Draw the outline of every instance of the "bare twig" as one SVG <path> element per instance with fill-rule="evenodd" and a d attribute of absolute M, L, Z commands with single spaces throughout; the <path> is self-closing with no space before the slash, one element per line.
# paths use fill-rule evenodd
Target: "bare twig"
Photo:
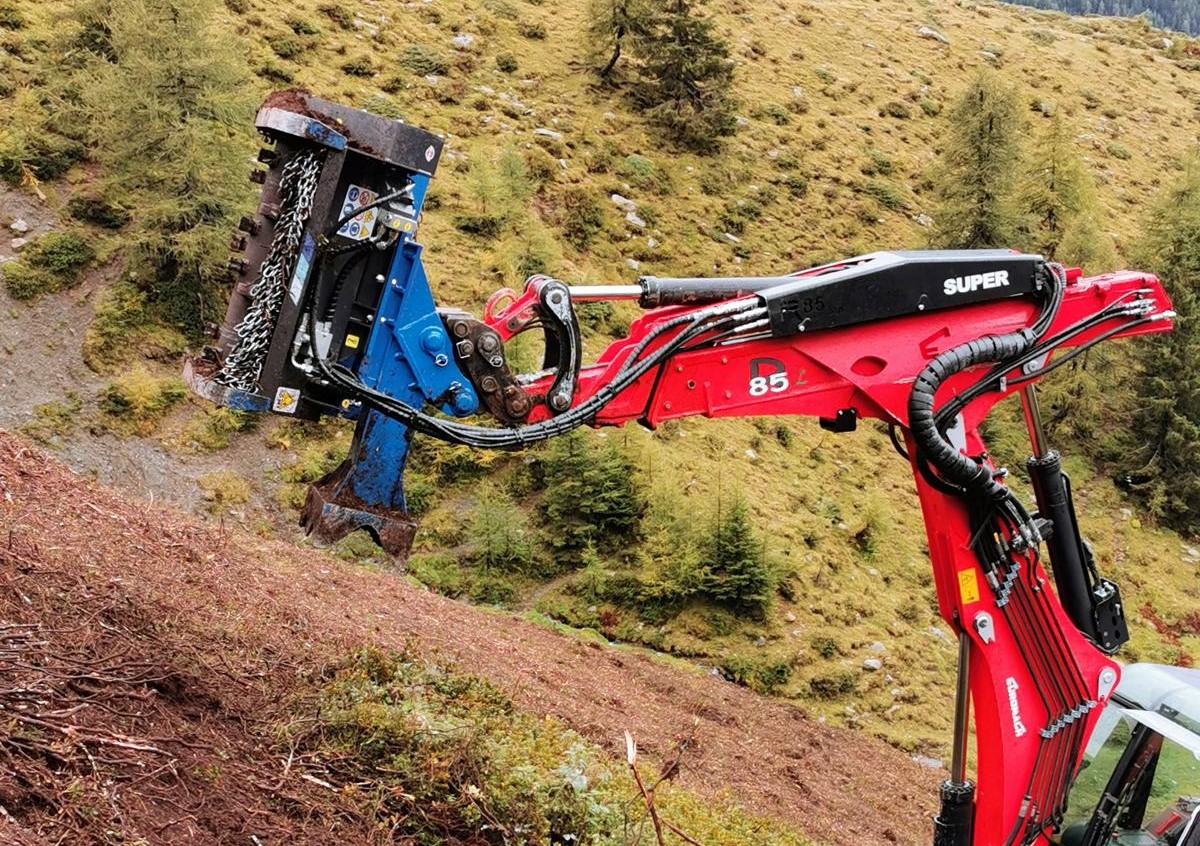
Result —
<path fill-rule="evenodd" d="M 654 792 L 657 787 L 667 776 L 660 777 L 653 787 L 647 789 L 636 766 L 637 758 L 637 749 L 632 733 L 625 731 L 627 761 L 636 784 L 641 793 L 655 831 L 657 846 L 666 846 L 663 828 L 671 832 L 692 846 L 704 846 L 686 834 L 673 824 L 661 818 L 655 805 Z M 682 744 L 675 761 L 670 764 L 665 772 L 676 770 L 686 744 Z"/>

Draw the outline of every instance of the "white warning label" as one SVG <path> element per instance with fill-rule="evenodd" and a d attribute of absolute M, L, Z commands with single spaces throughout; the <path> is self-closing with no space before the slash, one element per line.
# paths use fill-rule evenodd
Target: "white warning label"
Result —
<path fill-rule="evenodd" d="M 355 211 L 369 205 L 378 198 L 377 194 L 367 189 L 354 185 L 350 185 L 347 192 L 339 217 L 344 218 L 350 215 L 354 214 L 338 231 L 338 234 L 350 239 L 358 241 L 366 240 L 372 237 L 374 228 L 378 217 L 378 210 L 374 208 L 355 214 Z"/>
<path fill-rule="evenodd" d="M 301 390 L 284 387 L 279 387 L 276 392 L 272 408 L 273 412 L 288 414 L 294 414 L 301 398 Z"/>

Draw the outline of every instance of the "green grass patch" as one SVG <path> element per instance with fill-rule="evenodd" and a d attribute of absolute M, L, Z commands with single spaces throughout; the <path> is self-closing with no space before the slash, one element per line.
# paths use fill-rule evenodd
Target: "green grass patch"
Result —
<path fill-rule="evenodd" d="M 82 234 L 75 231 L 66 231 L 46 234 L 26 247 L 20 258 L 0 266 L 6 288 L 10 296 L 17 300 L 30 301 L 42 295 L 56 293 L 73 287 L 81 281 L 83 269 L 95 259 L 96 253 Z"/>
<path fill-rule="evenodd" d="M 33 410 L 33 418 L 17 428 L 20 433 L 43 445 L 52 446 L 71 436 L 77 428 L 82 404 L 80 398 L 73 392 L 68 392 L 63 400 L 38 405 Z"/>

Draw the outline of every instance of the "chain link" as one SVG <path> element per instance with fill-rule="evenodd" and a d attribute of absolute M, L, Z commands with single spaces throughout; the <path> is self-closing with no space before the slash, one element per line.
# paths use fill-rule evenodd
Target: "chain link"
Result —
<path fill-rule="evenodd" d="M 323 159 L 323 151 L 308 148 L 298 153 L 284 166 L 280 182 L 281 210 L 269 252 L 250 291 L 252 303 L 236 329 L 238 339 L 213 381 L 243 391 L 255 391 L 271 342 L 278 316 L 300 248 L 305 225 L 310 215 Z"/>

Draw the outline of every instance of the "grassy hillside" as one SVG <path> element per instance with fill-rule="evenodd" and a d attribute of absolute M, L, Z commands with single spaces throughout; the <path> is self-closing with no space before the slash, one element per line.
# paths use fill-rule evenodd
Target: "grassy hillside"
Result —
<path fill-rule="evenodd" d="M 1200 106 L 1200 66 L 1179 41 L 1168 52 L 1144 23 L 1072 18 L 996 4 L 838 0 L 821 4 L 730 0 L 709 5 L 736 58 L 740 128 L 719 156 L 703 157 L 672 149 L 631 107 L 621 86 L 599 85 L 585 62 L 585 0 L 500 0 L 349 7 L 319 0 L 288 4 L 227 0 L 218 23 L 243 49 L 260 93 L 292 84 L 443 133 L 448 145 L 423 225 L 426 263 L 440 302 L 477 309 L 497 286 L 519 286 L 528 270 L 543 269 L 570 282 L 618 282 L 649 274 L 774 273 L 879 248 L 925 245 L 932 211 L 929 172 L 944 131 L 942 111 L 977 67 L 993 66 L 1024 91 L 1031 134 L 1048 111 L 1064 114 L 1098 186 L 1107 226 L 1121 252 L 1135 240 L 1146 205 L 1194 141 Z M 937 621 L 920 519 L 907 467 L 871 425 L 847 437 L 824 433 L 811 421 L 690 422 L 651 434 L 638 430 L 594 434 L 628 455 L 653 503 L 642 524 L 660 538 L 702 535 L 715 521 L 719 509 L 741 493 L 779 573 L 782 591 L 761 622 L 698 601 L 665 619 L 630 610 L 595 588 L 638 570 L 641 558 L 615 551 L 568 566 L 554 561 L 543 519 L 544 495 L 526 472 L 544 453 L 494 460 L 429 451 L 412 479 L 426 512 L 414 573 L 450 593 L 472 595 L 691 658 L 750 685 L 794 699 L 826 720 L 860 727 L 913 751 L 939 754 L 947 733 L 953 650 L 948 631 Z M 1103 480 L 1088 480 L 1080 497 L 1085 526 L 1126 587 L 1129 608 L 1143 609 L 1131 656 L 1186 661 L 1200 648 L 1187 600 L 1197 589 L 1197 563 L 1177 537 L 1148 527 Z M 3 69 L 10 80 L 0 114 L 18 115 L 62 81 L 37 69 L 68 4 L 5 0 Z M 250 462 L 229 485 L 278 488 L 285 506 L 340 455 L 346 440 L 320 428 L 280 432 L 273 441 L 291 462 L 276 480 Z M 487 498 L 515 507 L 513 522 L 533 549 L 529 572 L 484 572 L 469 566 L 473 526 Z M 85 159 L 43 191 L 60 206 L 94 176 Z M 625 307 L 590 317 L 589 349 L 597 350 L 631 313 Z M 485 237 L 463 230 L 466 216 L 497 214 L 499 233 Z M 636 221 L 609 198 L 615 193 L 636 202 Z M 476 467 L 481 461 L 494 479 L 484 495 Z M 505 155 L 524 167 L 496 167 Z"/>

